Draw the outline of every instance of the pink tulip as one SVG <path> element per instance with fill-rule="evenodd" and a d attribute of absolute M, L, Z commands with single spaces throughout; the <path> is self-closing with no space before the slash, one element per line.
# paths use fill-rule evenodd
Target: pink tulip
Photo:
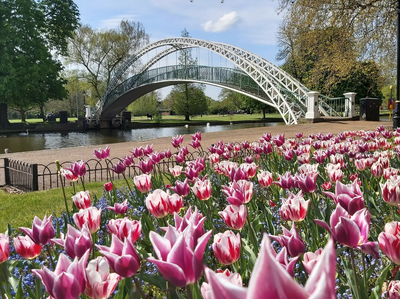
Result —
<path fill-rule="evenodd" d="M 170 188 L 170 189 L 174 191 L 181 196 L 186 196 L 188 195 L 190 191 L 190 187 L 188 183 L 188 179 L 187 178 L 183 181 L 185 182 L 182 182 L 178 180 L 175 182 L 175 186 Z"/>
<path fill-rule="evenodd" d="M 244 205 L 238 206 L 232 205 L 228 205 L 224 210 L 224 211 L 218 213 L 223 219 L 226 225 L 230 227 L 231 229 L 240 230 L 243 228 L 246 222 L 247 216 L 247 207 Z"/>
<path fill-rule="evenodd" d="M 395 264 L 400 265 L 400 222 L 390 222 L 385 225 L 384 232 L 380 233 L 378 238 L 379 244 L 383 252 L 388 256 L 390 260 L 394 262 Z"/>
<path fill-rule="evenodd" d="M 287 273 L 291 276 L 295 275 L 294 274 L 294 268 L 296 263 L 299 258 L 299 256 L 292 258 L 288 259 L 287 249 L 288 248 L 284 247 L 278 252 L 280 253 L 276 253 L 271 243 L 271 253 L 279 264 L 281 265 L 283 269 L 285 269 Z"/>
<path fill-rule="evenodd" d="M 77 298 L 84 292 L 86 285 L 85 267 L 89 254 L 89 249 L 80 260 L 79 261 L 76 257 L 72 263 L 64 254 L 60 254 L 56 268 L 54 272 L 50 271 L 48 268 L 44 267 L 40 270 L 32 270 L 35 275 L 39 276 L 45 286 L 47 292 L 52 297 L 56 299 L 72 299 Z"/>
<path fill-rule="evenodd" d="M 140 148 L 135 148 L 131 151 L 130 151 L 135 158 L 139 158 L 143 156 L 144 155 L 143 148 L 144 147 L 138 147 Z"/>
<path fill-rule="evenodd" d="M 282 219 L 282 220 L 289 221 L 296 221 L 296 222 L 304 220 L 307 214 L 307 211 L 310 201 L 305 201 L 301 191 L 298 191 L 300 192 L 296 195 L 290 192 L 289 191 L 289 195 L 288 199 L 286 199 L 282 198 L 282 205 L 280 209 L 280 215 Z"/>
<path fill-rule="evenodd" d="M 187 168 L 186 166 L 184 173 L 187 179 L 191 182 L 198 178 L 199 174 L 199 170 L 197 168 L 188 166 Z"/>
<path fill-rule="evenodd" d="M 303 165 L 306 164 L 310 163 L 310 154 L 308 153 L 302 153 L 302 154 L 297 156 L 297 159 L 299 163 Z"/>
<path fill-rule="evenodd" d="M 325 190 L 327 190 L 331 189 L 332 185 L 331 186 L 331 182 L 323 182 L 325 183 L 320 186 Z"/>
<path fill-rule="evenodd" d="M 240 170 L 241 169 L 246 173 L 248 178 L 253 178 L 257 173 L 257 165 L 253 162 L 251 163 L 244 163 L 239 166 Z"/>
<path fill-rule="evenodd" d="M 269 187 L 272 183 L 273 179 L 272 173 L 268 171 L 263 171 L 257 175 L 258 181 L 261 187 L 265 188 Z"/>
<path fill-rule="evenodd" d="M 285 160 L 289 161 L 293 160 L 293 153 L 294 155 L 293 149 L 287 149 L 289 150 L 284 150 L 283 152 L 283 156 Z"/>
<path fill-rule="evenodd" d="M 83 160 L 70 164 L 70 167 L 64 169 L 71 171 L 75 177 L 80 178 L 78 177 L 83 177 L 86 173 L 86 164 Z"/>
<path fill-rule="evenodd" d="M 153 246 L 157 259 L 151 257 L 147 259 L 156 265 L 160 273 L 168 280 L 177 287 L 183 287 L 187 285 L 192 284 L 200 278 L 203 268 L 203 256 L 208 240 L 211 235 L 212 231 L 208 232 L 199 238 L 196 246 L 192 237 L 195 229 L 191 223 L 183 232 L 179 232 L 174 228 L 169 226 L 164 238 L 153 231 L 150 231 L 150 240 Z"/>
<path fill-rule="evenodd" d="M 386 203 L 396 206 L 400 204 L 400 177 L 392 177 L 387 180 L 384 184 L 380 184 L 383 198 Z"/>
<path fill-rule="evenodd" d="M 400 299 L 400 281 L 396 280 L 397 281 L 392 280 L 394 281 L 391 281 L 388 287 L 388 291 L 389 299 Z"/>
<path fill-rule="evenodd" d="M 326 151 L 318 149 L 319 150 L 315 150 L 313 154 L 313 157 L 312 157 L 315 162 L 319 164 L 323 164 L 327 156 Z"/>
<path fill-rule="evenodd" d="M 169 171 L 170 172 L 172 176 L 177 177 L 182 173 L 183 167 L 179 165 L 175 165 L 172 169 L 170 166 Z"/>
<path fill-rule="evenodd" d="M 199 131 L 191 135 L 192 139 L 192 140 L 199 139 L 197 140 L 201 141 L 201 132 Z"/>
<path fill-rule="evenodd" d="M 96 246 L 101 254 L 106 258 L 109 264 L 113 271 L 123 277 L 131 277 L 137 272 L 140 267 L 140 258 L 132 241 L 130 237 L 125 238 L 123 243 L 117 236 L 113 234 L 112 237 L 111 246 L 109 247 L 97 245 Z"/>
<path fill-rule="evenodd" d="M 101 214 L 101 209 L 97 209 L 97 208 L 92 206 L 87 209 L 83 210 L 81 210 L 73 215 L 73 218 L 76 225 L 79 229 L 82 229 L 83 225 L 86 223 L 89 229 L 91 234 L 97 232 L 100 226 Z"/>
<path fill-rule="evenodd" d="M 364 199 L 363 194 L 358 184 L 358 180 L 356 180 L 351 184 L 346 185 L 338 181 L 335 188 L 335 194 L 328 192 L 322 192 L 326 195 L 333 199 L 337 205 L 340 204 L 342 208 L 343 208 L 351 215 L 365 207 Z"/>
<path fill-rule="evenodd" d="M 389 167 L 384 169 L 384 173 L 383 173 L 385 180 L 387 180 L 393 176 L 397 176 L 399 173 L 399 169 L 391 167 Z"/>
<path fill-rule="evenodd" d="M 174 215 L 174 213 L 179 213 L 183 205 L 182 198 L 182 197 L 175 193 L 169 196 L 168 212 L 170 215 Z"/>
<path fill-rule="evenodd" d="M 231 273 L 227 268 L 225 271 L 217 270 L 216 276 L 217 276 L 223 279 L 226 279 L 227 283 L 228 283 L 241 287 L 243 286 L 242 279 L 239 273 Z M 203 283 L 201 287 L 201 293 L 204 299 L 214 299 L 214 298 L 211 286 L 208 283 L 204 282 Z"/>
<path fill-rule="evenodd" d="M 365 208 L 356 212 L 354 215 L 350 216 L 348 212 L 338 203 L 336 210 L 331 215 L 330 222 L 331 228 L 324 221 L 315 219 L 314 221 L 319 225 L 326 229 L 340 244 L 354 248 L 358 248 L 365 253 L 377 258 L 379 257 L 379 249 L 378 242 L 368 242 L 369 229 L 370 225 L 370 212 Z"/>
<path fill-rule="evenodd" d="M 381 163 L 379 162 L 375 162 L 377 163 L 373 163 L 373 165 L 371 167 L 371 174 L 376 178 L 380 178 L 383 174 L 383 169 L 384 169 Z"/>
<path fill-rule="evenodd" d="M 207 200 L 211 197 L 211 182 L 208 180 L 204 178 L 202 179 L 204 180 L 196 179 L 192 188 L 192 190 L 196 197 L 202 201 Z"/>
<path fill-rule="evenodd" d="M 34 218 L 32 226 L 32 229 L 22 227 L 18 228 L 22 231 L 32 239 L 36 244 L 45 245 L 55 236 L 55 231 L 52 222 L 52 214 L 50 217 L 44 216 L 43 222 L 42 220 L 40 220 L 36 215 Z"/>
<path fill-rule="evenodd" d="M 283 134 L 278 134 L 274 136 L 272 136 L 271 140 L 275 143 L 277 147 L 279 147 L 283 145 L 285 141 L 285 135 Z"/>
<path fill-rule="evenodd" d="M 304 254 L 303 258 L 303 262 L 302 262 L 305 269 L 309 275 L 313 272 L 312 271 L 321 257 L 323 251 L 320 247 L 315 253 L 311 252 L 308 252 Z"/>
<path fill-rule="evenodd" d="M 115 202 L 114 207 L 109 206 L 105 207 L 109 210 L 113 211 L 117 214 L 122 215 L 126 213 L 128 208 L 128 201 L 127 198 L 124 202 L 120 203 L 116 203 Z"/>
<path fill-rule="evenodd" d="M 235 181 L 229 184 L 229 187 L 222 185 L 223 190 L 222 191 L 227 197 L 228 202 L 232 205 L 240 206 L 241 205 L 250 201 L 253 195 L 253 183 L 245 180 L 238 180 L 240 181 Z"/>
<path fill-rule="evenodd" d="M 167 159 L 171 158 L 172 154 L 170 149 L 168 149 L 164 151 L 164 155 L 166 159 Z"/>
<path fill-rule="evenodd" d="M 292 175 L 288 170 L 284 175 L 279 175 L 279 179 L 278 181 L 274 181 L 273 183 L 280 186 L 283 189 L 290 189 L 294 187 L 294 179 Z"/>
<path fill-rule="evenodd" d="M 113 189 L 113 185 L 111 181 L 106 183 L 103 185 L 103 186 L 106 192 L 111 192 Z"/>
<path fill-rule="evenodd" d="M 146 193 L 151 190 L 151 174 L 140 174 L 142 175 L 135 176 L 134 179 L 134 183 L 137 189 L 142 193 Z"/>
<path fill-rule="evenodd" d="M 336 256 L 333 240 L 329 241 L 321 257 L 305 285 L 305 287 L 299 286 L 275 258 L 273 249 L 266 235 L 265 234 L 261 245 L 260 253 L 253 269 L 248 288 L 240 287 L 234 284 L 226 282 L 226 279 L 218 276 L 211 270 L 205 267 L 205 274 L 210 287 L 208 291 L 212 298 L 247 299 L 262 299 L 269 298 L 273 299 L 284 298 L 309 299 L 313 298 L 336 299 L 335 283 L 336 267 Z"/>
<path fill-rule="evenodd" d="M 139 162 L 137 166 L 142 172 L 146 174 L 150 174 L 153 170 L 153 162 L 149 159 L 147 159 L 143 161 L 139 161 Z"/>
<path fill-rule="evenodd" d="M 204 227 L 204 223 L 206 219 L 201 213 L 199 213 L 197 208 L 196 206 L 193 213 L 192 211 L 192 207 L 189 207 L 189 208 L 184 216 L 185 217 L 181 217 L 176 213 L 174 214 L 174 218 L 175 228 L 178 232 L 182 232 L 190 225 L 194 226 L 193 227 L 193 231 L 192 235 L 194 242 L 194 246 L 197 246 L 197 242 L 200 237 L 205 234 Z"/>
<path fill-rule="evenodd" d="M 290 256 L 295 257 L 299 255 L 304 252 L 305 248 L 304 242 L 303 241 L 298 234 L 296 229 L 295 227 L 295 223 L 293 222 L 291 230 L 289 231 L 284 227 L 282 227 L 283 231 L 283 235 L 279 236 L 269 236 L 273 239 L 279 243 L 282 247 L 286 247 L 288 252 Z"/>
<path fill-rule="evenodd" d="M 356 159 L 354 162 L 354 164 L 357 170 L 360 171 L 364 171 L 367 167 L 366 159 Z"/>
<path fill-rule="evenodd" d="M 169 191 L 168 193 L 160 189 L 158 189 L 153 192 L 154 193 L 150 193 L 147 197 L 145 201 L 146 202 L 146 206 L 150 213 L 157 218 L 162 218 L 168 215 L 169 209 Z"/>
<path fill-rule="evenodd" d="M 125 217 L 126 218 L 115 219 L 111 219 L 106 226 L 107 226 L 108 231 L 112 234 L 116 235 L 123 242 L 126 238 L 130 237 L 132 242 L 135 242 L 140 237 L 141 233 L 142 225 L 141 227 L 141 222 L 136 220 L 130 220 L 129 218 Z"/>
<path fill-rule="evenodd" d="M 241 241 L 240 235 L 239 233 L 235 235 L 232 231 L 226 231 L 223 233 L 219 233 L 214 236 L 214 241 L 212 245 L 213 251 L 215 255 L 220 262 L 225 265 L 229 265 L 237 261 L 240 257 Z"/>
<path fill-rule="evenodd" d="M 9 247 L 9 236 L 5 234 L 0 233 L 0 264 L 6 261 L 8 258 L 10 254 Z"/>
<path fill-rule="evenodd" d="M 117 174 L 121 174 L 125 172 L 126 168 L 125 162 L 124 161 L 120 161 L 115 165 L 113 165 L 113 167 L 111 169 L 113 172 Z"/>
<path fill-rule="evenodd" d="M 175 148 L 179 148 L 180 144 L 182 144 L 184 137 L 184 135 L 177 135 L 173 137 L 172 138 L 172 146 Z"/>
<path fill-rule="evenodd" d="M 235 168 L 230 169 L 229 174 L 228 173 L 229 178 L 232 182 L 235 181 L 243 180 L 247 180 L 249 179 L 248 172 L 242 168 L 238 167 L 233 167 Z"/>
<path fill-rule="evenodd" d="M 92 237 L 90 232 L 86 224 L 82 226 L 81 232 L 68 224 L 68 228 L 67 233 L 64 238 L 58 239 L 52 239 L 51 241 L 56 244 L 64 248 L 65 252 L 72 258 L 76 257 L 81 258 L 86 252 L 91 250 L 93 244 L 92 241 Z"/>
<path fill-rule="evenodd" d="M 195 139 L 193 140 L 188 144 L 191 146 L 195 149 L 196 149 L 200 148 L 201 144 L 200 140 L 199 139 Z"/>
<path fill-rule="evenodd" d="M 342 172 L 340 164 L 333 164 L 329 163 L 326 167 L 326 170 L 331 182 L 334 183 L 338 182 L 336 181 L 341 181 L 344 175 L 343 170 Z"/>
<path fill-rule="evenodd" d="M 98 257 L 95 259 L 90 261 L 86 269 L 86 279 L 87 277 L 85 293 L 89 298 L 98 299 L 104 299 L 109 298 L 114 291 L 119 281 L 122 279 L 121 276 L 115 273 L 110 273 L 109 266 L 107 259 L 103 257 Z"/>
<path fill-rule="evenodd" d="M 122 161 L 124 165 L 125 164 L 126 167 L 128 167 L 135 164 L 134 161 L 134 156 L 132 155 L 130 156 L 123 157 L 121 163 Z"/>
<path fill-rule="evenodd" d="M 109 158 L 110 154 L 110 148 L 107 146 L 104 150 L 100 148 L 99 150 L 94 150 L 94 155 L 100 160 L 106 159 Z"/>
<path fill-rule="evenodd" d="M 78 177 L 74 175 L 75 174 L 71 171 L 67 169 L 63 168 L 60 169 L 60 174 L 69 181 L 72 182 L 76 182 L 78 179 Z"/>
<path fill-rule="evenodd" d="M 22 257 L 26 259 L 32 259 L 36 257 L 40 254 L 42 247 L 42 245 L 37 244 L 28 236 L 19 236 L 13 239 L 14 247 L 17 253 L 18 254 Z"/>
<path fill-rule="evenodd" d="M 316 180 L 318 176 L 318 173 L 304 173 L 302 174 L 296 174 L 293 178 L 295 187 L 299 188 L 300 189 L 305 193 L 311 193 L 315 191 L 316 187 Z"/>
<path fill-rule="evenodd" d="M 91 199 L 89 193 L 89 191 L 81 191 L 76 194 L 77 195 L 72 196 L 73 201 L 75 205 L 78 209 L 86 209 L 90 207 L 91 205 Z"/>
<path fill-rule="evenodd" d="M 215 153 L 213 155 L 212 153 L 209 157 L 209 161 L 210 160 L 212 164 L 215 164 L 219 162 L 219 155 Z"/>

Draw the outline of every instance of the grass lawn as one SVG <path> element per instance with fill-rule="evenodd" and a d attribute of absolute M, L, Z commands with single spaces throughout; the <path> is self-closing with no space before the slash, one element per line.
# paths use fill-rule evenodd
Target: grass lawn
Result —
<path fill-rule="evenodd" d="M 62 189 L 51 189 L 53 190 L 40 191 L 21 194 L 9 194 L 0 189 L 0 233 L 4 233 L 7 229 L 7 223 L 13 228 L 24 227 L 31 227 L 34 216 L 38 216 L 41 220 L 46 215 L 54 214 L 57 217 L 61 215 L 61 212 L 65 211 L 65 204 Z M 86 190 L 89 190 L 92 200 L 96 197 L 99 198 L 103 195 L 103 182 L 85 183 Z M 69 210 L 71 211 L 73 203 L 71 198 L 73 194 L 73 188 L 71 187 L 65 188 L 67 197 Z M 126 187 L 126 183 L 124 180 L 114 181 L 116 188 Z M 83 191 L 80 185 L 76 187 L 76 191 Z"/>
<path fill-rule="evenodd" d="M 32 119 L 26 119 L 26 122 L 29 123 L 43 123 L 43 119 L 39 118 L 34 118 Z M 10 123 L 21 123 L 21 120 L 19 119 L 9 119 Z M 77 120 L 76 116 L 75 118 L 68 118 L 69 123 L 70 122 L 73 122 Z M 61 120 L 58 118 L 57 117 L 56 122 L 58 122 Z"/>

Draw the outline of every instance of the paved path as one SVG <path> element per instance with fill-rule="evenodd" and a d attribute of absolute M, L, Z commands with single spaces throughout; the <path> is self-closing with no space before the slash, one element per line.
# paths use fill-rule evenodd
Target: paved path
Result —
<path fill-rule="evenodd" d="M 265 133 L 271 133 L 272 135 L 281 134 L 285 134 L 286 138 L 294 137 L 296 133 L 303 132 L 305 136 L 312 133 L 337 133 L 343 131 L 373 130 L 382 125 L 385 127 L 391 127 L 393 122 L 382 121 L 378 122 L 370 121 L 333 121 L 319 123 L 294 125 L 290 126 L 281 125 L 272 127 L 264 127 L 217 132 L 207 133 L 202 133 L 202 147 L 206 148 L 220 140 L 227 142 L 256 141 Z M 56 160 L 62 161 L 70 161 L 87 160 L 93 158 L 93 153 L 94 149 L 105 148 L 106 145 L 100 146 L 91 146 L 45 150 L 26 152 L 4 154 L 0 154 L 0 159 L 6 157 L 28 162 L 32 163 L 47 164 Z M 169 148 L 173 151 L 171 144 L 171 137 L 164 137 L 152 140 L 139 142 L 127 142 L 110 144 L 111 152 L 110 157 L 123 157 L 130 154 L 130 151 L 135 147 L 144 146 L 148 144 L 153 144 L 155 150 L 162 151 Z M 184 137 L 184 145 L 187 145 L 191 140 L 190 134 Z M 3 175 L 0 171 L 0 177 Z"/>

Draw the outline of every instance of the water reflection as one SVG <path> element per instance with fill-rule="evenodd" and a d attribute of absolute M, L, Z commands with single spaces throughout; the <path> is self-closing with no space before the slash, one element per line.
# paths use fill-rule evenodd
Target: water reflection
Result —
<path fill-rule="evenodd" d="M 4 149 L 8 148 L 10 152 L 16 152 L 31 151 L 47 149 L 55 149 L 69 147 L 73 147 L 102 144 L 109 144 L 121 142 L 147 140 L 185 134 L 192 134 L 199 131 L 204 133 L 238 129 L 271 126 L 277 125 L 279 123 L 248 123 L 246 124 L 220 125 L 216 126 L 207 126 L 171 127 L 136 129 L 124 131 L 122 130 L 105 130 L 81 132 L 44 133 L 35 133 L 29 132 L 29 135 L 15 134 L 0 135 L 0 153 L 4 153 Z"/>

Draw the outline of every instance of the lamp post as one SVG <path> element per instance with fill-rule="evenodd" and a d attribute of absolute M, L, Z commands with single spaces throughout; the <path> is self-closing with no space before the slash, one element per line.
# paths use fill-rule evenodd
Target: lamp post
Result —
<path fill-rule="evenodd" d="M 398 0 L 397 7 L 397 78 L 396 85 L 397 83 L 396 90 L 396 102 L 394 114 L 393 119 L 393 130 L 395 130 L 399 127 L 400 121 L 400 97 L 399 99 L 400 93 L 400 0 Z"/>

